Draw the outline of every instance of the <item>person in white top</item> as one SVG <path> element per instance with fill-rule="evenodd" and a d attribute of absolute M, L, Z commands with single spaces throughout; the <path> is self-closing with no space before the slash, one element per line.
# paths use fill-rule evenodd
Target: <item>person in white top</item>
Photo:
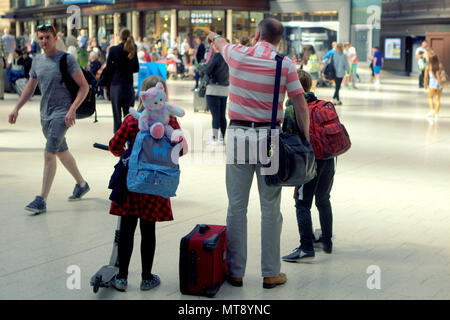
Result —
<path fill-rule="evenodd" d="M 183 41 L 182 46 L 181 44 L 181 48 L 180 52 L 182 56 L 183 55 L 187 52 L 189 52 L 190 46 L 187 38 L 186 37 Z"/>
<path fill-rule="evenodd" d="M 358 60 L 356 52 L 356 50 L 351 44 L 348 40 L 344 46 L 344 53 L 347 57 L 348 64 L 350 68 L 350 69 L 349 73 L 345 76 L 344 81 L 344 85 L 349 89 L 349 84 L 351 81 L 353 89 L 358 89 L 355 85 L 357 78 L 357 64 Z"/>
<path fill-rule="evenodd" d="M 424 82 L 425 70 L 427 63 L 426 59 L 426 55 L 428 47 L 428 43 L 427 41 L 423 41 L 420 47 L 416 49 L 415 56 L 417 60 L 418 58 L 418 68 L 420 73 L 419 78 L 419 88 L 424 88 Z"/>

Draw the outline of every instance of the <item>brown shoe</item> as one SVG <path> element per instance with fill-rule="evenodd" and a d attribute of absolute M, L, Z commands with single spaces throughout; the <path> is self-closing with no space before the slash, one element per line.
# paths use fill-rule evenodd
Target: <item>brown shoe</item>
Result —
<path fill-rule="evenodd" d="M 282 273 L 281 272 L 278 276 L 272 277 L 264 277 L 263 284 L 263 288 L 270 289 L 282 284 L 286 283 L 287 279 L 286 274 Z"/>
<path fill-rule="evenodd" d="M 237 287 L 242 287 L 243 285 L 243 278 L 237 278 L 227 277 L 227 282 L 231 284 L 232 286 Z"/>

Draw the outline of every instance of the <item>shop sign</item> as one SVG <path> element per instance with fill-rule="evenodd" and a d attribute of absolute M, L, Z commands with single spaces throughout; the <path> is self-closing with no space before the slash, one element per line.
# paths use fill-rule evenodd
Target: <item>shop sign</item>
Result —
<path fill-rule="evenodd" d="M 192 13 L 191 16 L 191 23 L 194 24 L 211 24 L 212 22 L 212 13 Z"/>

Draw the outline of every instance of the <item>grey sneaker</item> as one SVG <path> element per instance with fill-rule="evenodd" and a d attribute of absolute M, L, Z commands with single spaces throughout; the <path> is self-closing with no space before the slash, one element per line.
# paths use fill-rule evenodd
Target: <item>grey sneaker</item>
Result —
<path fill-rule="evenodd" d="M 76 184 L 72 194 L 68 199 L 69 201 L 73 201 L 80 200 L 82 196 L 86 194 L 89 190 L 90 192 L 90 188 L 87 182 L 86 183 L 84 187 L 82 187 L 78 184 Z"/>
<path fill-rule="evenodd" d="M 46 203 L 43 197 L 39 196 L 35 196 L 37 197 L 29 204 L 25 207 L 25 210 L 38 214 L 45 213 L 46 211 Z"/>
<path fill-rule="evenodd" d="M 153 279 L 151 280 L 142 280 L 140 287 L 140 290 L 145 291 L 149 290 L 161 284 L 159 283 L 161 282 L 159 276 L 155 275 L 153 275 Z"/>
<path fill-rule="evenodd" d="M 288 255 L 282 257 L 282 260 L 285 261 L 290 262 L 305 261 L 314 259 L 315 255 L 314 251 L 305 251 L 299 247 L 295 249 L 294 249 L 292 253 Z"/>

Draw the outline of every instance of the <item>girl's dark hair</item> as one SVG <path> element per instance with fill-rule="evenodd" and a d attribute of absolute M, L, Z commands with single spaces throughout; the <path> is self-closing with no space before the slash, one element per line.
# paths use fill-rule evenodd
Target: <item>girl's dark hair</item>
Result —
<path fill-rule="evenodd" d="M 307 72 L 301 69 L 300 69 L 297 71 L 299 79 L 303 88 L 306 91 L 304 92 L 309 92 L 311 88 L 312 84 L 312 80 L 310 74 Z"/>
<path fill-rule="evenodd" d="M 430 56 L 429 60 L 431 67 L 432 73 L 433 73 L 435 77 L 440 69 L 440 63 L 437 55 L 434 55 Z"/>
<path fill-rule="evenodd" d="M 314 48 L 311 44 L 311 47 L 310 45 L 308 49 L 312 55 L 316 53 Z"/>
<path fill-rule="evenodd" d="M 124 41 L 124 50 L 129 53 L 128 55 L 128 59 L 132 60 L 134 57 L 136 53 L 135 45 L 134 44 L 134 40 L 129 29 L 122 29 L 120 33 L 120 38 L 123 43 Z"/>

